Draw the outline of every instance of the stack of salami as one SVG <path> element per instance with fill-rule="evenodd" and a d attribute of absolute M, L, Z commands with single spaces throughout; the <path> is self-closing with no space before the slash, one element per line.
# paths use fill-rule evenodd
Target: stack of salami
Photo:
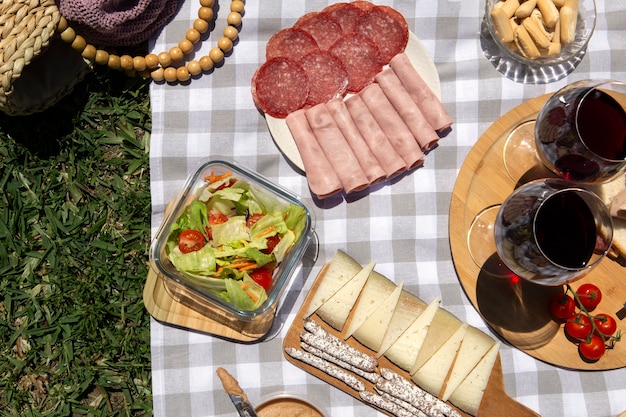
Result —
<path fill-rule="evenodd" d="M 319 12 L 306 13 L 291 27 L 278 32 L 267 42 L 266 61 L 256 72 L 252 80 L 252 93 L 255 103 L 268 116 L 285 119 L 300 153 L 311 191 L 321 199 L 342 191 L 348 194 L 421 165 L 424 159 L 423 151 L 432 147 L 439 139 L 439 132 L 450 127 L 452 121 L 438 99 L 419 75 L 404 52 L 409 39 L 408 25 L 403 16 L 391 7 L 378 5 L 362 0 L 332 4 Z"/>

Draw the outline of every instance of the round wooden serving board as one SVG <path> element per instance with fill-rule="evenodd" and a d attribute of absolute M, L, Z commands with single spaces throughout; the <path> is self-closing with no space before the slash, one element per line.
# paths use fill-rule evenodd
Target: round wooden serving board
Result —
<path fill-rule="evenodd" d="M 535 145 L 518 148 L 513 154 L 507 153 L 508 161 L 504 162 L 505 146 L 509 149 L 507 139 L 512 131 L 519 132 L 518 126 L 523 125 L 524 134 L 532 139 L 534 119 L 549 95 L 545 95 L 528 101 L 513 109 L 495 122 L 478 140 L 469 153 L 458 175 L 451 201 L 449 230 L 452 256 L 461 284 L 474 306 L 490 326 L 506 340 L 521 350 L 538 359 L 562 367 L 583 370 L 607 370 L 626 366 L 626 342 L 618 342 L 598 362 L 586 363 L 578 354 L 577 345 L 567 339 L 563 330 L 563 325 L 552 320 L 549 313 L 548 302 L 553 294 L 564 291 L 562 287 L 550 287 L 523 281 L 513 282 L 503 276 L 493 244 L 486 241 L 480 245 L 469 245 L 470 230 L 488 229 L 488 223 L 473 222 L 481 214 L 495 214 L 497 208 L 518 185 L 531 179 L 547 176 L 540 163 L 533 155 Z M 626 330 L 626 325 L 621 319 L 626 299 L 626 286 L 622 283 L 626 268 L 613 259 L 606 258 L 584 278 L 572 284 L 573 289 L 586 282 L 592 282 L 603 291 L 603 300 L 593 313 L 605 312 L 616 317 L 619 329 Z"/>
<path fill-rule="evenodd" d="M 492 370 L 489 381 L 483 396 L 477 417 L 505 416 L 510 417 L 538 417 L 537 413 L 518 402 L 506 394 L 504 387 L 502 367 L 499 354 Z M 327 264 L 320 272 L 287 333 L 282 348 L 290 347 L 300 349 L 300 333 L 304 331 L 304 314 L 324 275 Z M 358 392 L 339 380 L 332 377 L 320 370 L 303 362 L 297 360 L 285 353 L 284 355 L 289 362 L 318 378 L 328 383 L 359 400 L 361 400 Z M 392 369 L 410 380 L 410 374 L 399 368 L 383 356 L 378 359 L 380 368 L 388 368 Z M 361 344 L 351 336 L 345 342 L 351 346 L 374 357 L 376 353 Z M 343 340 L 343 334 L 337 331 L 322 321 L 317 315 L 315 313 L 310 317 L 330 333 Z M 367 391 L 374 392 L 373 384 L 362 377 L 357 376 L 365 385 Z M 352 314 L 348 318 L 344 329 L 348 327 Z M 377 409 L 383 413 L 392 416 L 388 411 Z M 457 409 L 461 415 L 469 417 L 469 415 Z"/>

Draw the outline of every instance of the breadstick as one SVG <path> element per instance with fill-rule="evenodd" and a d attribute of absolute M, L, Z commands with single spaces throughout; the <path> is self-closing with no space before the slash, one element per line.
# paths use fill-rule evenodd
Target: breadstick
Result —
<path fill-rule="evenodd" d="M 347 371 L 314 355 L 304 351 L 289 347 L 285 347 L 285 352 L 295 359 L 299 360 L 308 364 L 345 383 L 353 389 L 357 391 L 365 391 L 365 384 L 355 376 Z"/>
<path fill-rule="evenodd" d="M 524 26 L 525 25 L 519 25 L 515 32 L 514 40 L 520 51 L 524 56 L 530 59 L 534 59 L 541 56 L 540 52 L 532 39 Z"/>
<path fill-rule="evenodd" d="M 415 417 L 415 415 L 397 404 L 378 395 L 368 391 L 363 391 L 359 393 L 361 399 L 375 406 L 389 412 L 398 417 Z"/>
<path fill-rule="evenodd" d="M 559 12 L 556 7 L 552 0 L 537 0 L 537 7 L 541 13 L 544 21 L 545 26 L 550 29 L 553 29 L 557 23 L 559 19 Z"/>
<path fill-rule="evenodd" d="M 336 365 L 341 367 L 362 377 L 375 384 L 381 376 L 375 372 L 366 372 L 361 369 L 339 359 L 334 356 L 327 353 L 319 349 L 309 345 L 307 343 L 301 342 L 301 346 L 303 350 L 321 358 Z"/>
<path fill-rule="evenodd" d="M 520 7 L 520 3 L 519 0 L 505 0 L 502 5 L 501 8 L 505 14 L 507 18 L 510 18 L 514 16 L 516 10 Z"/>
<path fill-rule="evenodd" d="M 530 16 L 536 6 L 536 0 L 526 0 L 519 6 L 515 12 L 515 17 L 519 19 L 522 19 Z"/>
<path fill-rule="evenodd" d="M 578 0 L 565 0 L 564 4 L 559 11 L 560 17 L 560 34 L 561 44 L 566 45 L 572 43 L 575 39 L 578 11 Z"/>
<path fill-rule="evenodd" d="M 547 49 L 550 44 L 550 38 L 547 32 L 543 26 L 543 23 L 541 19 L 540 11 L 536 10 L 531 13 L 531 15 L 523 20 L 522 24 L 536 45 L 540 49 Z"/>
<path fill-rule="evenodd" d="M 341 360 L 367 372 L 374 372 L 377 365 L 377 360 L 363 353 L 340 341 L 340 345 L 331 339 L 326 338 L 306 332 L 301 332 L 300 335 L 301 340 L 310 345 L 324 351 Z"/>
<path fill-rule="evenodd" d="M 494 8 L 490 13 L 494 27 L 496 32 L 499 36 L 503 43 L 513 42 L 514 38 L 514 34 L 509 19 L 506 14 L 502 9 L 502 7 L 498 8 Z"/>

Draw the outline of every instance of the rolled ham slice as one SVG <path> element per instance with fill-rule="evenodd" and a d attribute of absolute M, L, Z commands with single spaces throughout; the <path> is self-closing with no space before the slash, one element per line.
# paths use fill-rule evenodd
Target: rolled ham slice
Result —
<path fill-rule="evenodd" d="M 387 137 L 398 154 L 402 157 L 406 164 L 406 169 L 410 170 L 423 164 L 424 160 L 424 154 L 411 132 L 396 110 L 383 92 L 379 84 L 373 83 L 368 86 L 361 91 L 360 96 L 378 124 Z"/>
<path fill-rule="evenodd" d="M 368 178 L 362 169 L 357 159 L 342 133 L 324 103 L 321 103 L 306 110 L 305 115 L 313 133 L 330 164 L 339 178 L 346 194 L 366 188 L 369 184 Z"/>
<path fill-rule="evenodd" d="M 343 98 L 335 98 L 326 102 L 326 106 L 344 137 L 357 159 L 362 169 L 366 175 L 370 185 L 378 182 L 387 176 L 385 172 L 381 166 L 356 125 L 349 112 Z"/>
<path fill-rule="evenodd" d="M 380 127 L 359 95 L 352 95 L 345 99 L 344 103 L 352 119 L 359 130 L 365 142 L 374 155 L 385 172 L 387 179 L 391 178 L 406 170 L 406 164 L 404 160 L 396 151 L 385 134 Z"/>
<path fill-rule="evenodd" d="M 300 109 L 289 114 L 285 120 L 288 127 L 295 141 L 305 169 L 308 184 L 311 191 L 321 199 L 328 197 L 339 192 L 342 188 L 342 184 L 340 180 L 317 141 L 316 137 L 310 127 L 305 114 L 305 110 Z"/>
<path fill-rule="evenodd" d="M 431 149 L 439 140 L 439 136 L 435 130 L 430 124 L 425 117 L 419 106 L 414 102 L 393 69 L 387 68 L 378 74 L 375 79 L 380 86 L 386 96 L 408 127 L 422 149 L 427 150 Z"/>
<path fill-rule="evenodd" d="M 452 120 L 439 99 L 433 92 L 420 75 L 410 61 L 406 53 L 400 53 L 391 59 L 390 66 L 396 74 L 409 94 L 417 104 L 432 127 L 439 132 L 446 130 L 452 125 Z"/>

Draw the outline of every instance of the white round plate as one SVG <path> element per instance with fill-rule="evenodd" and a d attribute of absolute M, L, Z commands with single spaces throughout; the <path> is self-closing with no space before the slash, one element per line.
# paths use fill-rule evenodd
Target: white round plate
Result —
<path fill-rule="evenodd" d="M 410 31 L 408 43 L 405 51 L 411 62 L 421 76 L 434 93 L 441 99 L 441 90 L 439 77 L 434 62 L 422 42 Z M 289 161 L 300 169 L 305 172 L 304 166 L 295 142 L 289 129 L 286 124 L 285 119 L 275 118 L 266 114 L 265 116 L 267 125 L 276 144 Z"/>

